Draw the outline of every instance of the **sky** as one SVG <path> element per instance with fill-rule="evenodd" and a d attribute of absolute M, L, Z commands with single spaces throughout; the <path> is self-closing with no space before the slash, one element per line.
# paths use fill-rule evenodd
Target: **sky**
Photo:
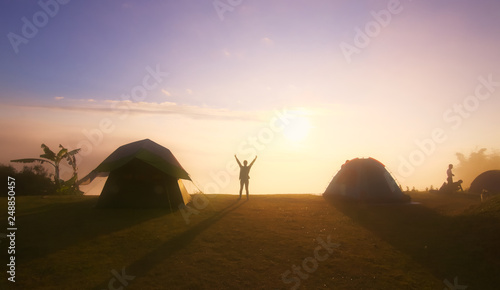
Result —
<path fill-rule="evenodd" d="M 445 181 L 448 164 L 458 164 L 457 153 L 467 155 L 482 148 L 492 153 L 500 151 L 500 134 L 496 134 L 500 118 L 500 1 L 420 0 L 313 1 L 283 0 L 90 1 L 64 0 L 19 1 L 8 0 L 0 2 L 0 141 L 2 145 L 0 163 L 7 164 L 13 159 L 40 156 L 42 142 L 54 150 L 61 144 L 70 149 L 83 148 L 77 157 L 80 176 L 85 176 L 118 147 L 127 143 L 148 138 L 170 149 L 200 189 L 208 193 L 238 193 L 239 185 L 234 154 L 244 161 L 259 156 L 250 173 L 250 192 L 263 194 L 284 193 L 322 193 L 345 160 L 371 157 L 381 161 L 403 187 L 438 187 Z"/>

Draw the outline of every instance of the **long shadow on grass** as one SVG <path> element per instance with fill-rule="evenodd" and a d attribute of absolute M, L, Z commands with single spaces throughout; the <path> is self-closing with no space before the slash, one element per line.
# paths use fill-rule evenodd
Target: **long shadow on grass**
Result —
<path fill-rule="evenodd" d="M 21 263 L 42 257 L 82 242 L 136 225 L 157 217 L 168 214 L 170 210 L 162 209 L 97 209 L 94 207 L 96 202 L 96 198 L 84 198 L 76 202 L 55 203 L 37 209 L 31 213 L 25 214 L 19 212 L 16 218 L 16 223 L 19 228 L 17 232 L 16 258 Z"/>
<path fill-rule="evenodd" d="M 173 254 L 189 245 L 197 236 L 231 212 L 235 210 L 247 202 L 246 200 L 241 202 L 236 200 L 218 212 L 179 235 L 174 237 L 143 257 L 125 268 L 125 274 L 137 277 L 145 276 L 154 266 L 168 258 Z M 99 285 L 95 287 L 96 290 L 108 288 L 109 280 L 99 284 Z"/>
<path fill-rule="evenodd" d="M 454 277 L 459 277 L 458 281 L 460 285 L 468 285 L 470 289 L 494 289 L 500 285 L 500 279 L 498 274 L 500 270 L 500 252 L 497 245 L 500 240 L 500 234 L 499 219 L 474 216 L 462 216 L 454 217 L 444 216 L 419 204 L 410 204 L 398 205 L 394 204 L 374 205 L 348 203 L 329 200 L 331 204 L 361 226 L 367 229 L 416 261 L 429 270 L 437 278 L 441 280 L 447 279 L 453 283 Z"/>

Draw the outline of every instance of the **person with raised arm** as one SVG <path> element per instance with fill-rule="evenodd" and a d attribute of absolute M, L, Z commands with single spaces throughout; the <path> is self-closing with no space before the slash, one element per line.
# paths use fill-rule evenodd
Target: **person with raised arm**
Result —
<path fill-rule="evenodd" d="M 249 191 L 248 189 L 250 176 L 249 178 L 249 172 L 252 166 L 256 160 L 257 156 L 254 159 L 249 165 L 246 164 L 248 164 L 247 160 L 244 160 L 242 165 L 235 154 L 234 156 L 240 168 L 240 173 L 239 177 L 240 183 L 239 200 L 242 196 L 243 187 L 245 187 L 247 198 L 248 201 L 249 197 Z"/>

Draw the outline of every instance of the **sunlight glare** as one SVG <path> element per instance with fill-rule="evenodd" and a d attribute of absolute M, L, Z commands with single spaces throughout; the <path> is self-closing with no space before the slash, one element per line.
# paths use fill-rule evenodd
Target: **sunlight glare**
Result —
<path fill-rule="evenodd" d="M 298 112 L 295 116 L 290 122 L 284 129 L 283 133 L 286 139 L 291 142 L 299 142 L 304 140 L 308 136 L 309 132 L 312 127 L 310 120 L 307 118 L 303 112 Z"/>

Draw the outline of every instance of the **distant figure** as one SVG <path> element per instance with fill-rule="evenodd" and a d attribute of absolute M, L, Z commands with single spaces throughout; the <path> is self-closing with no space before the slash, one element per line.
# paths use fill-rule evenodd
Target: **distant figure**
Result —
<path fill-rule="evenodd" d="M 461 180 L 458 181 L 453 183 L 453 187 L 455 191 L 458 191 L 459 190 L 463 192 L 462 183 L 464 182 Z"/>
<path fill-rule="evenodd" d="M 256 160 L 257 156 L 254 159 L 250 164 L 251 165 L 247 165 L 247 160 L 243 160 L 243 166 L 238 159 L 236 155 L 234 155 L 235 158 L 240 168 L 240 176 L 239 174 L 240 184 L 239 199 L 241 199 L 242 195 L 243 186 L 245 186 L 246 193 L 247 197 L 248 200 L 249 198 L 249 191 L 248 189 L 250 176 L 249 178 L 249 172 L 252 166 Z"/>
<path fill-rule="evenodd" d="M 451 184 L 449 184 L 445 182 L 443 184 L 439 190 L 438 192 L 441 193 L 455 193 L 459 191 L 463 192 L 462 184 L 463 182 L 464 181 L 460 180 L 456 182 L 454 182 Z"/>
<path fill-rule="evenodd" d="M 450 184 L 450 187 L 453 183 L 453 178 L 454 174 L 452 173 L 453 165 L 451 164 L 450 163 L 447 171 L 447 182 L 449 186 Z"/>
<path fill-rule="evenodd" d="M 456 181 L 458 182 L 453 182 L 453 178 L 454 174 L 452 173 L 453 165 L 449 164 L 447 171 L 447 182 L 444 182 L 440 189 L 439 188 L 439 192 L 444 193 L 454 193 L 460 190 L 461 191 L 463 192 L 462 184 L 463 182 L 462 180 Z"/>

